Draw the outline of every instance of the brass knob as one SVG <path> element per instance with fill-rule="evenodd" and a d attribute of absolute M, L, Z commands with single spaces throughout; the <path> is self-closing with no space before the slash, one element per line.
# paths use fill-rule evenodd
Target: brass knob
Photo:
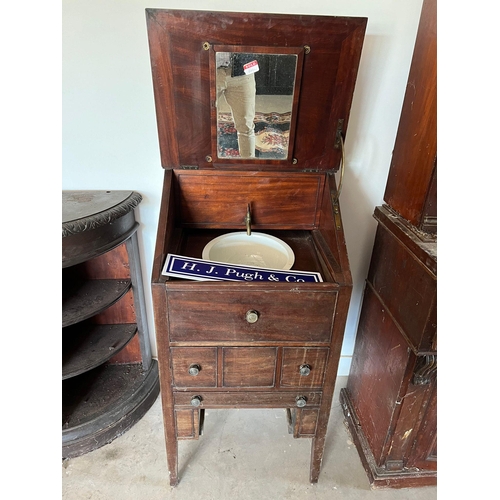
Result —
<path fill-rule="evenodd" d="M 296 406 L 300 408 L 305 407 L 307 403 L 307 398 L 304 396 L 297 396 L 296 399 Z"/>
<path fill-rule="evenodd" d="M 250 310 L 246 312 L 246 316 L 245 317 L 247 322 L 251 324 L 252 324 L 258 321 L 259 317 L 259 313 L 257 311 L 253 310 Z"/>
<path fill-rule="evenodd" d="M 304 364 L 300 366 L 299 371 L 301 376 L 307 376 L 311 373 L 311 369 L 310 365 L 306 364 Z"/>
<path fill-rule="evenodd" d="M 195 407 L 199 407 L 202 401 L 202 400 L 201 396 L 193 396 L 191 399 L 191 405 Z"/>
<path fill-rule="evenodd" d="M 200 365 L 196 364 L 191 364 L 188 371 L 190 376 L 196 376 L 200 373 L 199 372 L 201 369 Z"/>

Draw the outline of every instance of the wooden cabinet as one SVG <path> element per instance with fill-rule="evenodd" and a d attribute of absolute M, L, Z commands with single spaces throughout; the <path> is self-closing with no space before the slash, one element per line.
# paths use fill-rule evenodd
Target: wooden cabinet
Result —
<path fill-rule="evenodd" d="M 134 208 L 142 199 L 138 193 L 127 191 L 63 191 L 62 258 L 62 411 L 63 415 L 62 454 L 64 458 L 74 457 L 99 448 L 124 432 L 142 417 L 159 395 L 159 382 L 157 362 L 152 359 L 145 314 L 144 291 L 141 274 Z"/>
<path fill-rule="evenodd" d="M 427 233 L 437 233 L 437 52 L 437 25 L 436 0 L 424 0 L 408 82 L 384 197 L 386 203 L 413 226 Z"/>
<path fill-rule="evenodd" d="M 317 228 L 309 230 L 280 230 L 274 225 L 270 233 L 277 235 L 292 247 L 301 270 L 320 272 L 324 281 L 320 283 L 303 283 L 192 282 L 161 275 L 162 265 L 168 253 L 200 258 L 202 247 L 222 231 L 215 229 L 194 229 L 177 223 L 172 229 L 170 238 L 162 240 L 168 226 L 165 220 L 182 220 L 181 214 L 173 214 L 164 207 L 161 211 L 152 286 L 155 311 L 159 365 L 168 367 L 161 372 L 162 398 L 171 484 L 177 484 L 177 440 L 199 438 L 206 408 L 282 408 L 289 412 L 290 430 L 294 436 L 313 438 L 311 481 L 317 481 L 335 382 L 351 290 L 351 284 L 342 229 L 334 229 L 334 214 L 331 205 Z M 321 186 L 326 207 L 331 201 L 331 194 L 334 190 L 333 177 L 325 178 L 329 187 Z M 177 193 L 176 170 L 166 173 L 168 192 Z M 258 320 L 253 324 L 246 319 L 249 311 L 257 312 Z M 256 205 L 265 203 L 257 193 L 249 193 Z M 326 246 L 326 240 L 335 242 L 335 246 Z M 280 190 L 287 189 L 290 179 Z M 300 186 L 300 175 L 295 186 Z"/>
<path fill-rule="evenodd" d="M 436 308 L 437 286 L 436 245 L 434 238 L 415 233 L 411 226 L 388 207 L 384 206 L 375 209 L 375 217 L 379 223 L 369 272 L 366 284 L 351 368 L 346 389 L 341 390 L 341 399 L 346 419 L 372 487 L 406 487 L 436 484 L 437 451 L 436 446 L 436 417 L 437 327 Z"/>
<path fill-rule="evenodd" d="M 378 224 L 364 296 L 351 368 L 346 388 L 340 392 L 344 413 L 372 487 L 408 487 L 437 484 L 437 295 L 436 136 L 436 1 L 424 0 L 412 65 L 385 196 L 388 204 L 376 208 L 374 214 Z"/>
<path fill-rule="evenodd" d="M 339 170 L 343 144 L 366 24 L 366 18 L 220 13 L 165 10 L 147 10 L 147 18 L 162 165 L 165 171 L 152 278 L 152 286 L 168 467 L 171 485 L 178 484 L 178 440 L 200 438 L 206 408 L 282 408 L 288 416 L 288 431 L 295 437 L 312 438 L 309 481 L 318 482 L 352 284 L 334 173 Z M 216 139 L 220 129 L 216 111 L 216 51 L 294 54 L 296 71 L 289 114 L 273 114 L 277 121 L 289 119 L 288 148 L 281 158 L 267 159 L 222 156 Z M 168 253 L 199 259 L 206 244 L 223 233 L 244 230 L 247 208 L 251 206 L 251 229 L 278 237 L 292 248 L 295 258 L 293 269 L 321 274 L 321 283 L 275 282 L 190 281 L 161 274 Z"/>

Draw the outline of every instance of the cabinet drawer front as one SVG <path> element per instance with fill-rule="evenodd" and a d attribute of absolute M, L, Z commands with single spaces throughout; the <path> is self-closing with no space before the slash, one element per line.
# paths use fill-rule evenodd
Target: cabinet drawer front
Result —
<path fill-rule="evenodd" d="M 193 387 L 216 387 L 217 383 L 217 349 L 209 347 L 174 347 L 170 349 L 171 354 L 173 385 L 180 388 Z"/>
<path fill-rule="evenodd" d="M 285 341 L 330 342 L 338 291 L 295 291 L 253 290 L 245 293 L 225 291 L 168 290 L 169 326 L 170 341 Z M 247 311 L 256 311 L 258 315 L 257 321 L 250 323 L 247 319 Z"/>
<path fill-rule="evenodd" d="M 182 407 L 193 407 L 192 402 L 193 398 L 197 398 L 199 408 L 297 408 L 297 397 L 304 397 L 306 401 L 305 408 L 316 407 L 321 404 L 322 392 L 310 392 L 292 391 L 288 392 L 280 391 L 259 391 L 247 392 L 243 391 L 221 392 L 194 392 L 174 392 L 174 405 Z"/>
<path fill-rule="evenodd" d="M 241 347 L 223 348 L 223 378 L 222 387 L 273 387 L 275 383 L 276 360 L 277 356 L 277 349 L 272 347 L 253 347 L 249 348 Z"/>
<path fill-rule="evenodd" d="M 285 387 L 297 387 L 318 388 L 322 387 L 324 379 L 324 375 L 328 358 L 329 349 L 325 348 L 283 348 L 283 354 L 280 386 Z"/>

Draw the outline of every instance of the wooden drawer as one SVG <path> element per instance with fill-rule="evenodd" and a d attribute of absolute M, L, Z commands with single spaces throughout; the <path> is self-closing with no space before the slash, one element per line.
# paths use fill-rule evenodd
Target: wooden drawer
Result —
<path fill-rule="evenodd" d="M 171 355 L 173 385 L 178 388 L 191 387 L 216 387 L 217 383 L 217 348 L 213 347 L 174 347 L 170 349 Z"/>
<path fill-rule="evenodd" d="M 297 408 L 297 398 L 304 397 L 306 403 L 305 408 L 320 406 L 322 393 L 318 391 L 317 392 L 305 391 L 261 391 L 205 392 L 195 392 L 191 391 L 187 392 L 174 392 L 174 405 L 181 407 L 192 407 L 199 403 L 198 408 Z"/>
<path fill-rule="evenodd" d="M 283 348 L 281 379 L 280 383 L 281 387 L 294 387 L 321 388 L 323 384 L 325 371 L 329 352 L 329 348 Z"/>
<path fill-rule="evenodd" d="M 284 291 L 254 288 L 243 293 L 233 293 L 229 291 L 205 290 L 195 290 L 189 287 L 184 290 L 168 290 L 169 334 L 171 342 L 194 341 L 236 341 L 325 342 L 330 341 L 338 293 L 336 290 L 318 291 L 294 289 Z M 246 318 L 246 312 L 253 310 L 258 312 L 258 320 L 254 323 L 249 323 Z"/>
<path fill-rule="evenodd" d="M 227 347 L 219 348 L 221 360 L 221 374 L 218 374 L 218 347 L 172 347 L 171 352 L 171 359 L 173 382 L 175 388 L 213 388 L 217 386 L 227 388 L 271 388 L 276 386 L 276 370 L 278 347 Z M 329 348 L 285 348 L 282 351 L 280 386 L 286 388 L 321 388 L 323 384 L 325 371 L 329 353 Z"/>

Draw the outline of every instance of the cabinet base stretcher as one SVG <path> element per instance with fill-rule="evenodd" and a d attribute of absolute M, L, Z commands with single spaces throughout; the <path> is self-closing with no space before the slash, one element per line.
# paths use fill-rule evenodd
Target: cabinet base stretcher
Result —
<path fill-rule="evenodd" d="M 293 392 L 283 394 L 255 392 L 241 393 L 209 393 L 207 400 L 212 402 L 204 403 L 205 398 L 196 393 L 173 393 L 173 398 L 176 403 L 174 407 L 164 407 L 164 420 L 167 449 L 167 457 L 171 486 L 176 486 L 179 480 L 178 471 L 178 441 L 198 439 L 203 433 L 205 417 L 205 409 L 226 409 L 245 408 L 260 409 L 283 408 L 286 413 L 288 432 L 295 438 L 312 438 L 311 453 L 310 482 L 314 484 L 318 481 L 324 450 L 326 432 L 329 415 L 329 408 L 323 408 L 321 404 L 322 396 L 320 392 L 301 393 L 300 397 Z M 297 408 L 297 401 L 302 401 L 301 397 L 305 399 L 307 407 Z M 200 405 L 193 408 L 193 402 Z"/>

